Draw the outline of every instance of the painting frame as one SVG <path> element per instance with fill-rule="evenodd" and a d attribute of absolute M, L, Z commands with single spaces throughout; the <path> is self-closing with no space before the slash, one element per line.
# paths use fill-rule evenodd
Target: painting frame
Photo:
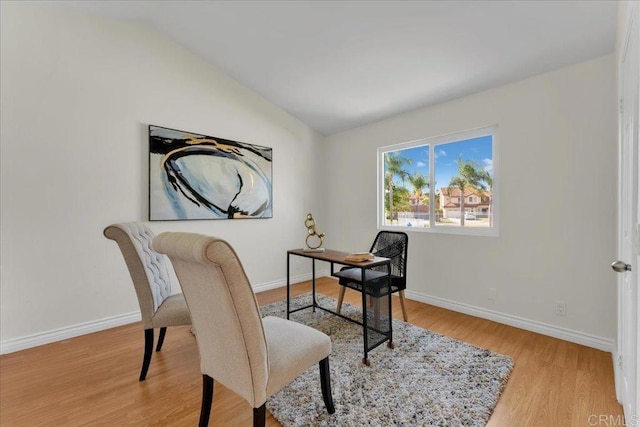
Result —
<path fill-rule="evenodd" d="M 148 128 L 149 156 L 149 188 L 148 215 L 150 221 L 214 220 L 222 219 L 268 219 L 273 217 L 273 169 L 272 165 L 273 149 L 269 147 L 149 124 Z"/>

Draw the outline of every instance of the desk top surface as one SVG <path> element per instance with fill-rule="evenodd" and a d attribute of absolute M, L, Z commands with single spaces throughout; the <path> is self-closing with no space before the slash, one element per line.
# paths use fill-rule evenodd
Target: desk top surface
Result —
<path fill-rule="evenodd" d="M 309 258 L 351 266 L 368 268 L 381 265 L 390 264 L 390 258 L 374 257 L 373 259 L 360 262 L 356 262 L 346 261 L 345 259 L 350 253 L 331 249 L 327 249 L 323 252 L 317 252 L 300 249 L 292 249 L 287 251 L 287 253 Z"/>

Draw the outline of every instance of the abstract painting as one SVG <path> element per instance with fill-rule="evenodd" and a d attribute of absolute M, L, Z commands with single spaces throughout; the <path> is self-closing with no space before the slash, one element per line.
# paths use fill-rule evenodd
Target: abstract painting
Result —
<path fill-rule="evenodd" d="M 267 218 L 272 218 L 272 148 L 150 125 L 149 130 L 149 217 L 150 221 L 161 220 L 181 220 Z"/>

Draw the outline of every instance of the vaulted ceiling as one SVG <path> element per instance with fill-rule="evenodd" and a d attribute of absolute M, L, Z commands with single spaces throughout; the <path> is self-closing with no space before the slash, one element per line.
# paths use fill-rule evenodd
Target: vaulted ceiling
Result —
<path fill-rule="evenodd" d="M 417 108 L 436 104 L 614 52 L 618 3 L 614 1 L 558 1 L 112 1 L 52 2 L 53 6 L 124 20 L 150 28 L 199 55 L 222 71 L 325 135 L 346 130 Z"/>

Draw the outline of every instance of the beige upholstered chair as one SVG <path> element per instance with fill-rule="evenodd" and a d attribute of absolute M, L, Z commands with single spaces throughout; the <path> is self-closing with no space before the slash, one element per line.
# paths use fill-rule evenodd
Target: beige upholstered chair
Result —
<path fill-rule="evenodd" d="M 186 304 L 182 294 L 171 295 L 171 278 L 167 267 L 168 261 L 164 256 L 154 251 L 151 246 L 154 235 L 147 225 L 140 223 L 123 223 L 111 225 L 105 228 L 104 235 L 109 239 L 116 241 L 122 253 L 134 285 L 139 304 L 145 336 L 145 347 L 142 366 L 139 381 L 145 380 L 151 360 L 154 341 L 154 328 L 161 328 L 155 351 L 161 351 L 167 327 L 172 326 L 191 325 L 191 318 Z"/>
<path fill-rule="evenodd" d="M 232 247 L 224 240 L 191 233 L 162 233 L 154 239 L 153 247 L 156 251 L 168 255 L 174 267 L 191 313 L 197 336 L 203 382 L 203 389 L 200 426 L 208 425 L 213 395 L 214 379 L 242 397 L 254 408 L 254 426 L 265 426 L 265 403 L 268 398 L 316 363 L 320 366 L 321 389 L 327 411 L 333 414 L 334 408 L 331 393 L 329 366 L 331 342 L 327 335 L 307 326 L 277 317 L 261 317 L 256 298 L 239 258 Z"/>

